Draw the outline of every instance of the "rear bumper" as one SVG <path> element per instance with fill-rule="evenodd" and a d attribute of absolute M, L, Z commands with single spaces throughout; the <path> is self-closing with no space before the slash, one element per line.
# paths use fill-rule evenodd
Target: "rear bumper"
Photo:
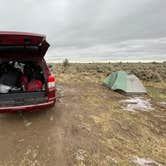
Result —
<path fill-rule="evenodd" d="M 55 102 L 56 102 L 56 98 L 53 99 L 47 102 L 38 104 L 31 105 L 19 106 L 4 107 L 0 107 L 0 113 L 10 113 L 20 111 L 25 111 L 29 112 L 38 111 L 42 109 L 46 109 L 50 107 L 54 106 Z"/>

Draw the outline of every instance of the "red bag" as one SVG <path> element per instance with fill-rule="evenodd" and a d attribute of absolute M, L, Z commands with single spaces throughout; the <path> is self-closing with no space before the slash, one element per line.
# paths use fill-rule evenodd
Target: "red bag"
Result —
<path fill-rule="evenodd" d="M 42 82 L 39 80 L 33 80 L 35 81 L 30 81 L 32 82 L 28 83 L 27 90 L 30 91 L 38 91 L 42 90 L 42 86 L 43 86 Z"/>
<path fill-rule="evenodd" d="M 24 84 L 28 84 L 28 78 L 24 75 L 22 76 L 21 77 L 21 83 Z"/>

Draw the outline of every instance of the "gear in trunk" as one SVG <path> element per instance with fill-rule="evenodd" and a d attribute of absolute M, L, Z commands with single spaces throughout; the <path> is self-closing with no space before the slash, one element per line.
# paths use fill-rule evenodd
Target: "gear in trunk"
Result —
<path fill-rule="evenodd" d="M 40 91 L 45 90 L 45 80 L 44 76 L 43 71 L 40 65 L 39 65 L 34 62 L 26 62 L 8 61 L 10 62 L 5 62 L 0 64 L 0 93 L 6 93 L 25 92 Z"/>

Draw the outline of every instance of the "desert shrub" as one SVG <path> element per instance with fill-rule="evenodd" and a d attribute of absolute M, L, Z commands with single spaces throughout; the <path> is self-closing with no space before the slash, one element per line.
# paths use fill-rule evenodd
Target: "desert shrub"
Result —
<path fill-rule="evenodd" d="M 142 80 L 149 81 L 153 81 L 157 82 L 162 81 L 162 79 L 160 75 L 157 71 L 154 71 L 150 69 L 146 69 L 138 70 L 140 69 L 136 69 L 131 71 L 133 73 Z"/>
<path fill-rule="evenodd" d="M 63 62 L 63 67 L 65 67 L 65 68 L 70 66 L 69 60 L 67 59 L 66 58 Z"/>
<path fill-rule="evenodd" d="M 142 80 L 149 81 L 155 81 L 157 82 L 162 81 L 166 81 L 166 62 L 160 63 L 118 63 L 86 63 L 88 64 L 80 63 L 69 63 L 69 62 L 66 58 L 63 63 L 59 65 L 60 64 L 55 64 L 57 65 L 54 69 L 54 65 L 53 64 L 53 69 L 56 70 L 56 73 L 63 72 L 68 72 L 72 73 L 81 72 L 87 72 L 93 74 L 106 76 L 112 73 L 113 71 L 124 70 L 126 71 L 134 74 Z"/>
<path fill-rule="evenodd" d="M 108 68 L 103 65 L 99 65 L 101 66 L 97 66 L 96 69 L 97 73 L 104 73 L 108 72 Z"/>

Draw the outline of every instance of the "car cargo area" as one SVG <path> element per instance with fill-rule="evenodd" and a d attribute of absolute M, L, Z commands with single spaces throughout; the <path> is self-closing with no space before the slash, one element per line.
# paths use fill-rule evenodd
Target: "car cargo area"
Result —
<path fill-rule="evenodd" d="M 47 82 L 44 75 L 44 72 L 41 66 L 38 62 L 32 61 L 3 61 L 5 62 L 0 62 L 0 107 L 13 106 L 19 106 L 36 104 L 45 102 L 47 99 L 46 92 L 47 86 Z"/>

